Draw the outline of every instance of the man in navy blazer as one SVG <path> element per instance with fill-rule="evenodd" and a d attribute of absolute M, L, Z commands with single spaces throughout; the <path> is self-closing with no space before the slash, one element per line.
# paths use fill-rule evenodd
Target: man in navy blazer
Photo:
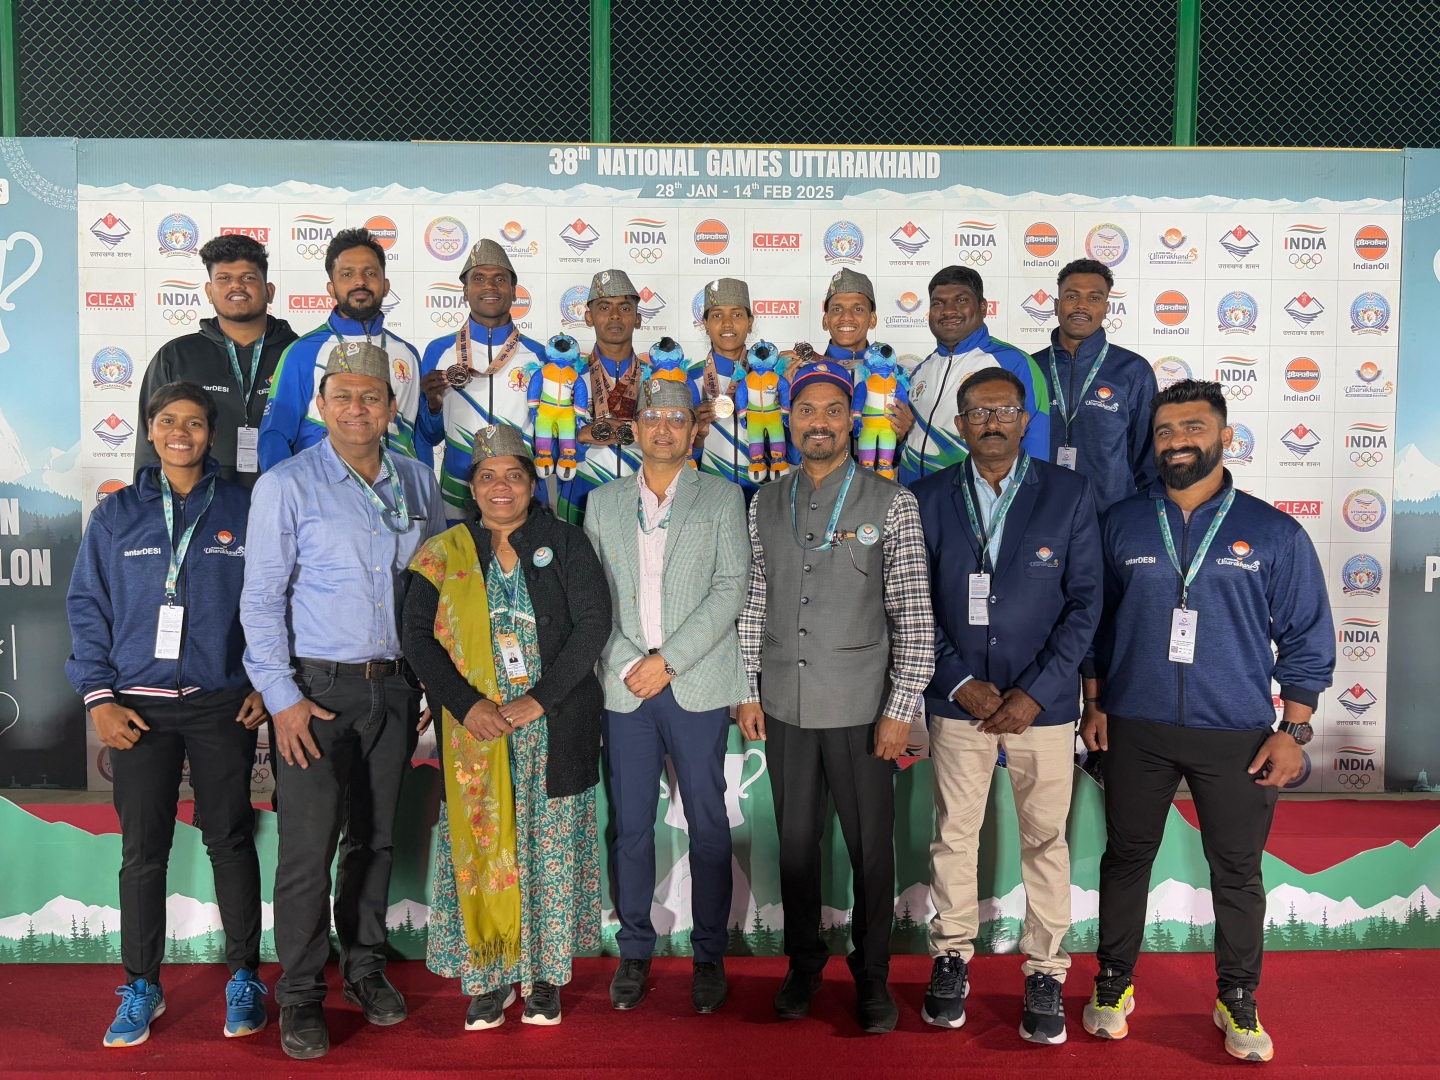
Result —
<path fill-rule="evenodd" d="M 1012 373 L 995 366 L 971 374 L 959 387 L 956 423 L 970 449 L 968 458 L 915 483 L 929 559 L 936 630 L 936 672 L 927 692 L 937 836 L 932 846 L 932 896 L 937 912 L 930 925 L 932 975 L 921 1017 L 936 1026 L 957 1028 L 963 1024 L 967 973 L 979 924 L 977 851 L 991 777 L 1003 749 L 1019 820 L 1026 914 L 1020 942 L 1026 985 L 1020 1035 L 1033 1043 L 1059 1044 L 1066 1038 L 1061 988 L 1070 962 L 1061 942 L 1071 923 L 1070 873 L 1065 831 L 1071 796 L 1075 723 L 1080 713 L 1080 671 L 1103 606 L 1101 541 L 1091 483 L 1083 475 L 1027 456 L 1020 447 L 1029 421 L 1023 384 Z"/>

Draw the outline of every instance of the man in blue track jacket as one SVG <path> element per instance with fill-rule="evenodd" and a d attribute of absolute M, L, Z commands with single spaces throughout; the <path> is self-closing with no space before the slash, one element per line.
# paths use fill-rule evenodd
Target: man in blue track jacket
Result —
<path fill-rule="evenodd" d="M 1335 638 L 1323 574 L 1313 546 L 1297 521 L 1235 488 L 1221 458 L 1232 434 L 1219 384 L 1186 380 L 1155 396 L 1151 419 L 1159 480 L 1148 490 L 1116 504 L 1104 516 L 1105 610 L 1085 682 L 1084 740 L 1089 749 L 1104 749 L 1108 840 L 1100 875 L 1098 977 L 1083 1020 L 1090 1034 L 1123 1038 L 1134 1002 L 1131 980 L 1143 936 L 1151 871 L 1174 794 L 1182 777 L 1192 793 L 1212 880 L 1218 996 L 1212 1014 L 1230 1054 L 1243 1060 L 1270 1061 L 1274 1046 L 1260 1024 L 1254 993 L 1260 980 L 1266 901 L 1260 865 L 1279 789 L 1300 774 L 1317 697 L 1332 682 Z M 1276 732 L 1271 680 L 1279 684 L 1285 715 Z"/>
<path fill-rule="evenodd" d="M 1070 960 L 1062 945 L 1071 916 L 1069 857 L 1065 834 L 1071 794 L 1075 722 L 1079 714 L 1080 667 L 1099 621 L 1102 599 L 1102 557 L 1093 497 L 1088 479 L 1025 454 L 1020 448 L 1027 425 L 1025 384 L 1012 372 L 993 366 L 970 375 L 960 387 L 956 423 L 971 451 L 967 459 L 914 484 L 925 535 L 936 629 L 936 671 L 927 693 L 937 835 L 932 847 L 932 894 L 937 912 L 929 927 L 932 974 L 921 1017 L 936 1026 L 957 1028 L 964 1023 L 967 971 L 980 921 L 977 858 L 989 787 L 999 750 L 1005 752 L 1018 815 L 1026 913 L 1020 948 L 1027 958 L 1022 1038 L 1041 1044 L 1059 1044 L 1066 1038 L 1061 991 Z"/>

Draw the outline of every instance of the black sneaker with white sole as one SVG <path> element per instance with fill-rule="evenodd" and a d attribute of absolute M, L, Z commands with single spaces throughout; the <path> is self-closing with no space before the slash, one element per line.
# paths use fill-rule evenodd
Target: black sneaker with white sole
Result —
<path fill-rule="evenodd" d="M 1062 984 L 1052 976 L 1042 973 L 1035 973 L 1026 978 L 1024 1011 L 1019 1031 L 1022 1038 L 1037 1044 L 1056 1045 L 1064 1043 L 1067 1038 L 1063 1005 Z"/>
<path fill-rule="evenodd" d="M 561 1010 L 559 988 L 553 984 L 537 980 L 532 987 L 532 993 L 527 999 L 521 1023 L 551 1027 L 561 1022 Z"/>
<path fill-rule="evenodd" d="M 927 1023 L 937 1026 L 954 1029 L 963 1026 L 966 1018 L 964 1002 L 969 992 L 968 967 L 958 954 L 952 951 L 935 958 L 932 965 L 932 974 L 922 1006 L 922 1019 Z"/>
<path fill-rule="evenodd" d="M 497 1027 L 505 1022 L 504 1010 L 514 1003 L 516 996 L 513 984 L 484 994 L 474 996 L 467 1010 L 465 1021 L 465 1030 L 470 1031 L 484 1030 Z"/>

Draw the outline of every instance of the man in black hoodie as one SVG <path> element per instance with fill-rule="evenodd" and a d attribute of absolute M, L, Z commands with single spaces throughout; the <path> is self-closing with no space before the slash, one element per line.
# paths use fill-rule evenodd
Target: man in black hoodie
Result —
<path fill-rule="evenodd" d="M 149 365 L 141 385 L 138 408 L 142 423 L 150 395 L 168 382 L 183 381 L 199 384 L 213 395 L 219 409 L 212 454 L 218 460 L 220 476 L 251 489 L 259 475 L 257 450 L 259 429 L 270 385 L 282 352 L 298 337 L 287 323 L 267 314 L 276 288 L 268 282 L 268 255 L 264 245 L 245 235 L 222 235 L 207 242 L 199 251 L 209 277 L 204 289 L 217 317 L 201 320 L 199 332 L 176 338 L 162 346 Z M 134 465 L 135 475 L 158 460 L 151 444 L 141 441 L 137 446 Z"/>

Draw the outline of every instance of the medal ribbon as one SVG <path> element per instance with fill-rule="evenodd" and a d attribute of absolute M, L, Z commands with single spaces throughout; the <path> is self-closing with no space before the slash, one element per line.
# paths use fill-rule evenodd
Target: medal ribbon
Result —
<path fill-rule="evenodd" d="M 1069 445 L 1069 434 L 1071 426 L 1078 414 L 1085 394 L 1092 384 L 1108 354 L 1109 342 L 1107 341 L 1100 351 L 1083 383 L 1073 412 L 1068 412 L 1055 358 L 1053 344 L 1049 350 L 1049 362 L 1055 403 L 1058 407 L 1065 425 L 1066 445 Z"/>
<path fill-rule="evenodd" d="M 604 408 L 604 416 L 615 416 L 610 408 L 609 395 L 618 384 L 624 393 L 633 386 L 637 388 L 634 396 L 638 406 L 638 388 L 640 361 L 632 354 L 629 371 L 616 382 L 612 382 L 597 347 L 589 357 L 594 403 L 598 408 Z M 617 362 L 617 373 L 620 366 Z"/>
<path fill-rule="evenodd" d="M 824 543 L 816 547 L 807 546 L 800 537 L 796 515 L 796 497 L 800 476 L 804 470 L 797 469 L 790 493 L 790 509 L 793 533 L 797 544 L 807 551 L 827 551 L 833 546 L 836 535 L 836 529 L 850 487 L 856 472 L 856 463 L 853 456 L 850 461 L 826 530 Z"/>
<path fill-rule="evenodd" d="M 178 577 L 196 528 L 213 498 L 215 484 L 213 478 L 207 487 L 203 503 L 195 519 L 184 532 L 178 545 L 172 547 L 165 582 L 167 603 L 173 605 L 177 593 Z M 174 516 L 173 497 L 170 484 L 162 469 L 159 474 L 162 490 L 164 514 L 167 527 L 167 543 L 173 544 L 174 528 Z"/>
<path fill-rule="evenodd" d="M 340 459 L 345 468 L 356 481 L 381 518 L 388 531 L 397 535 L 408 532 L 413 526 L 405 500 L 403 488 L 395 462 L 388 450 L 382 444 L 380 451 L 382 460 L 386 467 L 395 504 L 394 511 L 389 508 L 370 484 L 342 457 Z"/>
<path fill-rule="evenodd" d="M 1210 545 L 1217 533 L 1234 501 L 1236 491 L 1232 486 L 1227 493 L 1215 517 L 1191 559 L 1188 572 L 1182 569 L 1176 550 L 1168 520 L 1164 498 L 1157 499 L 1156 503 L 1163 540 L 1172 565 L 1182 577 L 1181 609 L 1187 609 L 1188 589 L 1198 573 Z"/>
<path fill-rule="evenodd" d="M 263 334 L 252 348 L 252 353 L 249 382 L 247 384 L 238 360 L 235 343 L 226 335 L 226 346 L 232 372 L 240 389 L 246 414 L 246 426 L 248 426 L 248 416 L 249 400 L 255 386 L 265 340 Z"/>
<path fill-rule="evenodd" d="M 511 323 L 512 332 L 503 344 L 498 355 L 493 357 L 491 364 L 484 371 L 479 373 L 483 377 L 491 377 L 508 363 L 517 351 L 520 344 L 520 335 L 518 329 Z M 468 317 L 465 323 L 456 335 L 455 344 L 457 364 L 467 372 L 472 371 L 470 359 L 471 348 L 470 321 Z"/>
<path fill-rule="evenodd" d="M 1021 451 L 1020 462 L 1014 479 L 999 499 L 990 531 L 985 529 L 976 508 L 975 498 L 972 494 L 971 485 L 976 482 L 971 458 L 967 457 L 965 464 L 965 482 L 961 485 L 970 525 L 980 545 L 982 569 L 987 563 L 993 571 L 994 564 L 989 551 L 989 536 L 1002 530 L 1005 519 L 1028 471 L 1030 460 L 1028 453 Z"/>

